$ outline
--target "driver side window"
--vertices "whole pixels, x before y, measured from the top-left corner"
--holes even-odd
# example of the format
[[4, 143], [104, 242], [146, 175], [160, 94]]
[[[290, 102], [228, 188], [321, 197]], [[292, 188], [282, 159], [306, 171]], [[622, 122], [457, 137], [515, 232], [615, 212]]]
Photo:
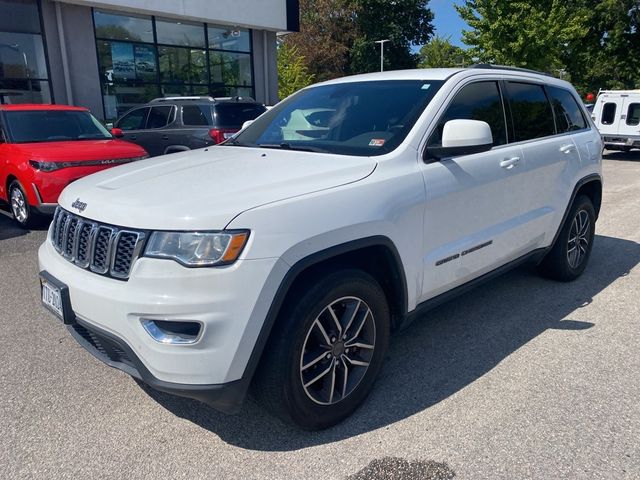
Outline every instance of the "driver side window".
[[125, 131], [138, 130], [144, 129], [146, 119], [149, 108], [147, 107], [134, 110], [130, 112], [120, 119], [117, 123], [116, 127], [121, 129]]
[[441, 146], [444, 126], [447, 121], [461, 119], [476, 120], [483, 121], [489, 124], [492, 133], [494, 146], [506, 144], [507, 140], [504, 109], [498, 85], [496, 81], [485, 81], [469, 84], [462, 88], [456, 95], [441, 118], [436, 128], [429, 138], [428, 145], [432, 147]]

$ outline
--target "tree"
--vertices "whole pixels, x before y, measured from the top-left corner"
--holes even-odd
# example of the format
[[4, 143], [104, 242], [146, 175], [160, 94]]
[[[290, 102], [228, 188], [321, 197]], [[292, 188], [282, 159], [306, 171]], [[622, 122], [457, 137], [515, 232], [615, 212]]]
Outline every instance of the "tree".
[[464, 4], [455, 6], [462, 18], [472, 28], [463, 32], [463, 42], [471, 46], [470, 53], [482, 62], [524, 67], [549, 72], [556, 72], [564, 67], [560, 57], [569, 42], [576, 42], [586, 35], [585, 25], [587, 14], [579, 3], [572, 0], [465, 0]]
[[418, 63], [418, 55], [411, 53], [411, 46], [424, 44], [429, 41], [433, 33], [433, 14], [428, 7], [428, 0], [357, 0], [357, 9], [355, 13], [355, 20], [358, 30], [357, 37], [354, 41], [349, 51], [350, 62], [349, 67], [349, 73], [359, 73], [370, 72], [379, 70], [380, 62], [380, 46], [374, 41], [385, 39], [391, 40], [384, 45], [385, 70], [415, 68]]
[[450, 37], [445, 37], [435, 36], [426, 44], [420, 49], [419, 56], [419, 68], [435, 68], [458, 67], [469, 65], [471, 61], [469, 54], [463, 49], [450, 43]]
[[300, 0], [300, 32], [287, 35], [283, 42], [287, 46], [296, 48], [300, 55], [304, 57], [309, 71], [319, 81], [344, 76], [347, 72], [349, 50], [356, 36], [355, 18], [357, 5], [355, 0]]
[[313, 82], [314, 75], [309, 72], [305, 63], [305, 58], [299, 53], [298, 49], [295, 45], [290, 46], [285, 43], [278, 47], [277, 68], [278, 68], [279, 88], [278, 94], [280, 99], [284, 99], [298, 90], [305, 87]]

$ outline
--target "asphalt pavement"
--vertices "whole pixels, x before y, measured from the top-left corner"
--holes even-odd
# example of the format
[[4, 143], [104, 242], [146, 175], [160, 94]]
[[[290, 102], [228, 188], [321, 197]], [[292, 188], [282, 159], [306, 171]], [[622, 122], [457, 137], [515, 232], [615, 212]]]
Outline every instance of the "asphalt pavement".
[[202, 405], [145, 388], [124, 373], [105, 366], [81, 348], [58, 321], [40, 306], [36, 249], [45, 237], [45, 230], [24, 232], [14, 227], [8, 215], [0, 213], [0, 478], [7, 479], [367, 479], [566, 479], [640, 479], [640, 152], [608, 154], [604, 163], [605, 193], [591, 262], [585, 274], [574, 283], [562, 284], [539, 278], [531, 267], [521, 267], [436, 309], [393, 338], [386, 364], [370, 398], [349, 420], [329, 430], [310, 434], [282, 425], [250, 400], [236, 416], [227, 416]]

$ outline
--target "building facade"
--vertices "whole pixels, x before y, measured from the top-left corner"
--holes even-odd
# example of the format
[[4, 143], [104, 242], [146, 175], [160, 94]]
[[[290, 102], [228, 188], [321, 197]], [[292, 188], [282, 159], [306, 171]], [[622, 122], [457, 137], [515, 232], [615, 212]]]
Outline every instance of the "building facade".
[[131, 107], [157, 97], [180, 95], [249, 96], [267, 104], [277, 103], [276, 32], [298, 30], [299, 8], [296, 0], [0, 0], [0, 103], [53, 103], [86, 106], [97, 117], [110, 123]]

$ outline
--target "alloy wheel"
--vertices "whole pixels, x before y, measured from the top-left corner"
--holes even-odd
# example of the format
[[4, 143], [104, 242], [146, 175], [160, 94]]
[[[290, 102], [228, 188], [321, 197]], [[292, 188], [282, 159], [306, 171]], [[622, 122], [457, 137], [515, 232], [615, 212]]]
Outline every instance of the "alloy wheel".
[[375, 321], [371, 309], [362, 299], [355, 297], [343, 297], [326, 306], [312, 323], [307, 332], [300, 359], [299, 370], [301, 382], [306, 395], [314, 402], [323, 405], [332, 405], [343, 400], [354, 391], [367, 372], [375, 351], [376, 331]]
[[570, 267], [575, 269], [580, 266], [586, 256], [590, 241], [589, 239], [591, 222], [588, 214], [586, 210], [580, 210], [577, 213], [572, 222], [569, 234], [567, 248], [567, 259]]
[[23, 224], [26, 222], [28, 215], [26, 200], [20, 188], [16, 188], [18, 187], [12, 189], [10, 197], [11, 207], [14, 218], [19, 222]]

